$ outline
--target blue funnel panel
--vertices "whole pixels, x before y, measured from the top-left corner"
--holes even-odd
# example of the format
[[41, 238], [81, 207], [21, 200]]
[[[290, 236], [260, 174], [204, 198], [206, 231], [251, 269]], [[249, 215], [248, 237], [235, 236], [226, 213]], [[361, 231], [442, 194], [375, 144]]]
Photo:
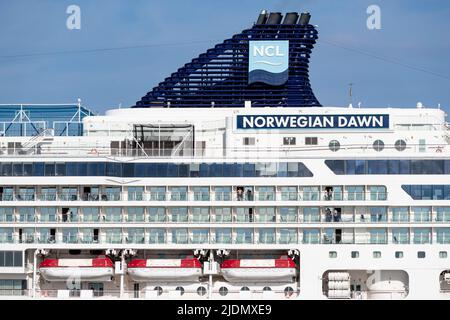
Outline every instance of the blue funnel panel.
[[251, 28], [243, 31], [215, 46], [183, 66], [144, 96], [134, 107], [167, 107], [174, 108], [205, 107], [225, 108], [230, 107], [244, 107], [244, 101], [251, 101], [252, 107], [304, 107], [321, 106], [311, 89], [308, 72], [310, 55], [318, 37], [318, 33], [314, 26], [303, 21], [297, 24], [293, 21], [281, 23], [281, 14], [276, 20], [261, 20]]

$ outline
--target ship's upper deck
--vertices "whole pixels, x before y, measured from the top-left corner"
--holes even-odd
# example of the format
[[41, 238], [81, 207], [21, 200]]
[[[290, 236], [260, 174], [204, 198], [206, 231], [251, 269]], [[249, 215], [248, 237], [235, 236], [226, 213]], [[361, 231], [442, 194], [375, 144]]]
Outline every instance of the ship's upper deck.
[[0, 136], [0, 151], [3, 157], [24, 157], [89, 158], [94, 160], [103, 157], [110, 157], [130, 160], [167, 158], [180, 159], [229, 159], [268, 158], [298, 158], [321, 157], [333, 158], [364, 157], [444, 157], [450, 154], [450, 136], [444, 111], [440, 109], [426, 108], [421, 105], [415, 108], [353, 108], [347, 107], [293, 108], [252, 108], [246, 103], [247, 107], [210, 109], [198, 108], [181, 109], [161, 108], [142, 108], [114, 109], [101, 116], [85, 116], [82, 120], [83, 136], [58, 136], [51, 132], [30, 137], [18, 136]]

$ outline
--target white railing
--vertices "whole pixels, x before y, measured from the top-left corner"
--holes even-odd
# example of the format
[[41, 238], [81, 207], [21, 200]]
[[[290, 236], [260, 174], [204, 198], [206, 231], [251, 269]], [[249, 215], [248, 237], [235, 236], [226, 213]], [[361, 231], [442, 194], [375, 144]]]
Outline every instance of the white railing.
[[[78, 157], [82, 158], [89, 157], [109, 157], [150, 158], [173, 159], [185, 158], [214, 159], [233, 158], [234, 156], [238, 159], [243, 158], [254, 158], [260, 156], [266, 158], [298, 158], [299, 155], [308, 156], [308, 153], [324, 155], [324, 152], [334, 155], [339, 155], [343, 152], [353, 151], [359, 154], [373, 154], [380, 155], [387, 151], [391, 151], [399, 154], [394, 145], [390, 145], [386, 144], [381, 152], [374, 151], [372, 144], [359, 144], [341, 145], [339, 150], [336, 152], [331, 151], [328, 146], [315, 146], [267, 147], [254, 147], [250, 146], [244, 147], [240, 146], [225, 148], [209, 147], [202, 153], [196, 152], [190, 148], [183, 148], [182, 155], [178, 152], [174, 153], [174, 149], [165, 150], [151, 149], [112, 148], [108, 146], [90, 145], [92, 146], [60, 146], [48, 144], [42, 145], [37, 144], [28, 147], [0, 148], [0, 155], [3, 157], [14, 157], [18, 155], [25, 157]], [[416, 153], [448, 154], [450, 151], [449, 145], [445, 143], [439, 144], [409, 144], [403, 152]]]

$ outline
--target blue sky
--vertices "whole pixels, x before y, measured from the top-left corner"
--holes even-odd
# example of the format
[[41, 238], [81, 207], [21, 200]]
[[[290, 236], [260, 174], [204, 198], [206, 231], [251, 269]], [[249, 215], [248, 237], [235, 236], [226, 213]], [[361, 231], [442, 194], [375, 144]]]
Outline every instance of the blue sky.
[[[436, 107], [439, 102], [446, 111], [450, 111], [450, 2], [434, 0], [413, 1], [403, 0], [313, 0], [282, 1], [230, 0], [226, 1], [114, 0], [0, 0], [0, 103], [50, 103], [73, 102], [80, 97], [85, 105], [100, 113], [110, 108], [131, 106], [162, 80], [179, 67], [215, 44], [252, 25], [261, 9], [284, 12], [297, 11], [309, 11], [312, 15], [311, 23], [318, 25], [319, 39], [311, 57], [310, 78], [315, 94], [323, 105], [348, 105], [348, 84], [353, 83], [354, 102], [369, 107], [414, 107], [418, 101], [429, 107]], [[76, 3], [81, 9], [81, 30], [67, 30], [66, 25], [66, 7]], [[367, 30], [367, 6], [375, 4], [381, 8], [381, 30]], [[154, 46], [130, 49], [61, 54], [34, 54], [144, 45]], [[399, 64], [405, 64], [414, 68], [409, 68]], [[394, 64], [384, 60], [399, 62]]]

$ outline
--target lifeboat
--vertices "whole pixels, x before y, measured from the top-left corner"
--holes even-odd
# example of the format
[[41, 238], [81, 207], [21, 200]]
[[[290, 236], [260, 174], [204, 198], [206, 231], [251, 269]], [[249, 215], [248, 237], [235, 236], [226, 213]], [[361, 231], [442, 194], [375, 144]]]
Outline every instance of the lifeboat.
[[256, 282], [260, 281], [269, 282], [292, 282], [294, 277], [296, 276], [296, 266], [294, 261], [289, 257], [276, 259], [251, 259], [229, 260], [225, 260], [221, 265], [221, 272], [226, 281], [233, 282]]
[[202, 274], [202, 266], [199, 260], [195, 258], [190, 259], [135, 259], [128, 263], [128, 273], [133, 280], [138, 282], [147, 281], [198, 281], [198, 279]]
[[113, 263], [108, 257], [98, 257], [93, 259], [52, 259], [48, 258], [43, 260], [43, 261], [39, 266], [40, 273], [45, 280], [50, 281], [66, 281], [72, 279], [78, 279], [81, 281], [111, 281], [113, 276]]

